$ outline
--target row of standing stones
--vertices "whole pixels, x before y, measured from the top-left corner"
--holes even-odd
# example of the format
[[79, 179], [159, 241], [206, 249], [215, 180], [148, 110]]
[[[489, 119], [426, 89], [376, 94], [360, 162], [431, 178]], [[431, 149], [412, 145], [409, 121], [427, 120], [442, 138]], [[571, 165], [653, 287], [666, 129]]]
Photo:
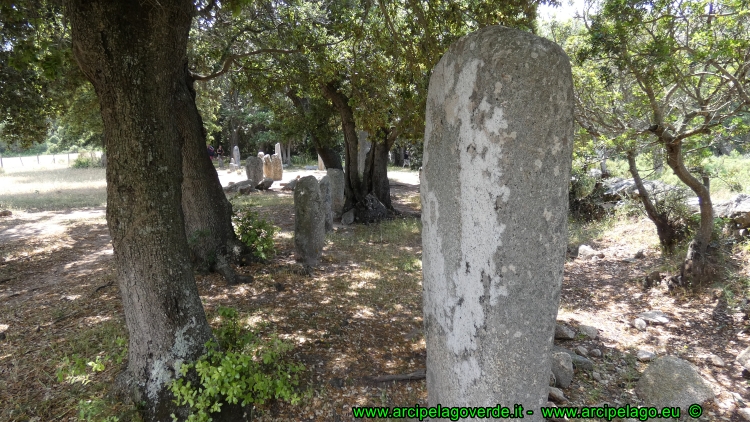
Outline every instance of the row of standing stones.
[[[429, 406], [491, 406], [500, 401], [532, 409], [550, 405], [550, 367], [557, 387], [569, 385], [575, 363], [589, 365], [574, 354], [554, 349], [553, 344], [567, 242], [567, 212], [574, 123], [573, 117], [574, 99], [570, 60], [557, 44], [522, 31], [496, 26], [467, 35], [452, 45], [433, 70], [428, 91], [421, 186], [423, 253], [423, 312], [427, 353], [426, 378]], [[330, 171], [319, 183], [313, 175], [297, 180], [294, 188], [295, 218], [295, 247], [299, 259], [311, 267], [318, 263], [332, 215], [341, 212], [333, 197], [343, 197], [343, 173], [340, 189]], [[653, 362], [641, 377], [645, 402], [660, 406], [681, 406], [710, 399], [713, 394], [699, 375], [681, 360], [667, 355]], [[248, 162], [248, 180], [255, 184], [258, 173]], [[668, 392], [663, 401], [654, 399], [657, 389]], [[527, 415], [529, 420], [542, 420], [540, 412]], [[688, 390], [699, 390], [703, 396], [688, 396]], [[675, 381], [666, 387], [659, 383], [665, 380]]]

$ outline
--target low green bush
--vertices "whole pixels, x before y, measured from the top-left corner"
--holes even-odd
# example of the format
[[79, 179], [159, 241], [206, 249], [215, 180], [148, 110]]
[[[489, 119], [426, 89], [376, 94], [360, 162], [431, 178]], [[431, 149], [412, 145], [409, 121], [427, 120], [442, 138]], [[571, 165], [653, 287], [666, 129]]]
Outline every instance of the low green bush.
[[[236, 310], [230, 308], [220, 307], [218, 311], [222, 319], [220, 327], [214, 331], [217, 340], [206, 343], [207, 353], [194, 363], [181, 365], [180, 372], [183, 377], [172, 382], [170, 388], [175, 396], [177, 404], [190, 406], [190, 414], [187, 420], [193, 422], [205, 422], [213, 420], [210, 414], [220, 412], [223, 405], [228, 404], [246, 406], [251, 405], [260, 406], [270, 400], [276, 399], [296, 404], [302, 399], [299, 393], [299, 374], [305, 369], [304, 365], [291, 362], [288, 353], [293, 349], [293, 345], [274, 336], [269, 339], [263, 339], [246, 329], [240, 321]], [[194, 384], [185, 379], [189, 377], [199, 380]], [[177, 418], [173, 413], [172, 417], [175, 422]]]
[[257, 213], [253, 211], [245, 211], [234, 216], [233, 220], [236, 234], [241, 242], [250, 247], [254, 256], [262, 260], [266, 260], [275, 254], [274, 235], [280, 229], [269, 222], [259, 217]]

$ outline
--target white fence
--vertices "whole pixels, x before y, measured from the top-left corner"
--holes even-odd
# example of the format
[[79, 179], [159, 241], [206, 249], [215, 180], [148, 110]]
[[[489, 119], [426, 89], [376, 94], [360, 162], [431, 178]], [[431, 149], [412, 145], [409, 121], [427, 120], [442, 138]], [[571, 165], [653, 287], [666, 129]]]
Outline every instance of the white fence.
[[92, 155], [100, 159], [102, 152], [93, 152], [67, 153], [46, 155], [26, 156], [11, 156], [0, 154], [0, 168], [16, 168], [29, 167], [54, 166], [65, 166], [70, 167], [79, 155], [88, 156]]

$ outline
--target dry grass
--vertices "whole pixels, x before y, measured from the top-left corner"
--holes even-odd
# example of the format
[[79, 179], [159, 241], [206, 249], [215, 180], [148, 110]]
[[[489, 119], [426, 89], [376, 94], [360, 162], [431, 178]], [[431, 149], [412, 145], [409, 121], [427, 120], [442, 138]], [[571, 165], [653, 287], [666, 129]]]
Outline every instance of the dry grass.
[[0, 209], [23, 210], [31, 211], [54, 210], [88, 207], [98, 207], [106, 205], [106, 182], [104, 178], [104, 169], [78, 169], [63, 167], [51, 167], [19, 168], [10, 168], [0, 175]]

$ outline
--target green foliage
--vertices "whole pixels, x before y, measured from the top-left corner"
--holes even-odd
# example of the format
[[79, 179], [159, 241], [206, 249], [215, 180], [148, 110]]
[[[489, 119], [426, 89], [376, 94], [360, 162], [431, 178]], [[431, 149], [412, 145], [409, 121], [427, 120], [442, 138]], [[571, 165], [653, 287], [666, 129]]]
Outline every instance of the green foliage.
[[256, 212], [249, 210], [243, 213], [239, 213], [233, 217], [235, 232], [240, 240], [251, 249], [256, 257], [262, 260], [267, 259], [275, 254], [274, 237], [279, 228], [268, 221], [259, 217]]
[[85, 385], [91, 382], [91, 374], [105, 371], [107, 364], [112, 363], [120, 365], [127, 356], [127, 340], [122, 337], [115, 337], [112, 351], [113, 355], [105, 354], [100, 354], [93, 358], [87, 358], [76, 353], [62, 358], [56, 372], [56, 377], [59, 382], [65, 382], [70, 384], [79, 383]]
[[[261, 406], [270, 400], [277, 399], [296, 404], [300, 401], [301, 397], [298, 391], [300, 373], [305, 369], [304, 365], [291, 362], [288, 356], [294, 346], [274, 336], [269, 339], [262, 339], [244, 328], [235, 309], [220, 307], [218, 311], [222, 321], [219, 328], [215, 330], [216, 342], [211, 341], [206, 344], [207, 352], [196, 363], [182, 365], [180, 371], [183, 377], [173, 381], [170, 386], [178, 405], [187, 405], [191, 408], [188, 421], [203, 422], [212, 420], [210, 414], [220, 412], [223, 404], [239, 404], [244, 407], [250, 405]], [[196, 376], [199, 381], [195, 384], [185, 378]]]
[[80, 153], [73, 163], [71, 167], [79, 169], [88, 168], [99, 168], [103, 167], [103, 163], [101, 158], [97, 156], [93, 153]]

